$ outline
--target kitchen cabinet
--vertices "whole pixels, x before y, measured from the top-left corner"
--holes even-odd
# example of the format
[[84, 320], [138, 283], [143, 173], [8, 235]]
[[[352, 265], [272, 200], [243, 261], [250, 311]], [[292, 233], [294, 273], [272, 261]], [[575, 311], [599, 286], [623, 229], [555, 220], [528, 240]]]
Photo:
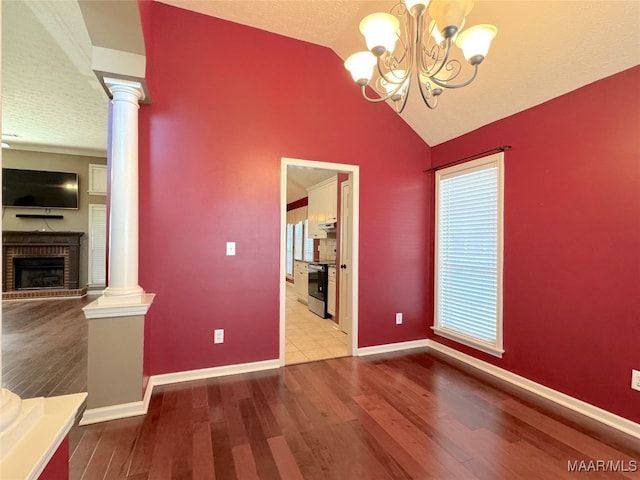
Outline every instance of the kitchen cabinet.
[[294, 261], [294, 290], [299, 301], [305, 304], [309, 303], [308, 302], [308, 263], [301, 261]]
[[331, 265], [328, 269], [328, 277], [327, 300], [327, 311], [331, 316], [335, 318], [336, 298], [336, 267], [331, 267]]
[[309, 236], [312, 238], [327, 238], [327, 232], [318, 228], [318, 224], [333, 223], [337, 221], [337, 175], [318, 184], [313, 186], [308, 189], [308, 204]]

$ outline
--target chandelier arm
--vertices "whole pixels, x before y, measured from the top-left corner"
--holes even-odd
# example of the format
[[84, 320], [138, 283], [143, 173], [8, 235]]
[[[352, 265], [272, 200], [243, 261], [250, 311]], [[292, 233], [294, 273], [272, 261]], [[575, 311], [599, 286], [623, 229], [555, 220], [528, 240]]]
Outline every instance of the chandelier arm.
[[[392, 98], [392, 97], [395, 93], [395, 91], [388, 94], [388, 95], [375, 98], [376, 97], [369, 97], [366, 93], [366, 89], [367, 85], [363, 85], [362, 87], [361, 85], [361, 91], [363, 98], [364, 98], [368, 101], [374, 103], [380, 103], [388, 100]], [[374, 89], [376, 92], [378, 91]]]
[[438, 101], [438, 97], [433, 95], [426, 87], [422, 82], [418, 82], [419, 86], [420, 93], [425, 104], [429, 109], [436, 109]]
[[401, 99], [394, 101], [394, 107], [397, 113], [400, 114], [402, 113], [406, 105], [409, 95], [411, 84], [411, 79], [409, 75], [405, 81], [406, 85], [406, 89]]
[[474, 72], [470, 79], [462, 83], [453, 85], [449, 84], [443, 83], [435, 77], [431, 77], [430, 80], [437, 85], [444, 88], [453, 89], [461, 88], [466, 86], [472, 83], [475, 79], [477, 75], [478, 71], [478, 63], [474, 67]]
[[[449, 62], [449, 57], [451, 50], [451, 37], [446, 39], [446, 49], [444, 55], [438, 68], [434, 73], [429, 73], [428, 75], [430, 79], [435, 80], [435, 76], [440, 73], [440, 72]], [[443, 87], [446, 87], [446, 85], [438, 84]]]
[[396, 35], [401, 44], [402, 48], [402, 54], [399, 59], [393, 58], [397, 65], [404, 62], [408, 52], [411, 50], [406, 46], [411, 44], [410, 30], [408, 26], [411, 22], [411, 17], [405, 5], [402, 1], [400, 1], [392, 7], [389, 12], [399, 18], [402, 23], [403, 28], [400, 29], [400, 34]]

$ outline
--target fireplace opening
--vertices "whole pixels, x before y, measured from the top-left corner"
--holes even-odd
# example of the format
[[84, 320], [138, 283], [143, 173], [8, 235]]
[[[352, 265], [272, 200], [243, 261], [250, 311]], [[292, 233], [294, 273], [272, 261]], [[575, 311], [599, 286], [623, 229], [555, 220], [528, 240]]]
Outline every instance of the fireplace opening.
[[14, 282], [15, 290], [27, 290], [64, 288], [64, 257], [14, 257]]

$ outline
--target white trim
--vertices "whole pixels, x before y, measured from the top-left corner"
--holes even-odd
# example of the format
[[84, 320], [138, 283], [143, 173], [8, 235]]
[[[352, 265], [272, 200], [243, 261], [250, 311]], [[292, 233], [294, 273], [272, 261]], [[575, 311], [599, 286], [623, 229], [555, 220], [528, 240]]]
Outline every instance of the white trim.
[[585, 402], [498, 367], [463, 353], [432, 340], [427, 340], [429, 350], [438, 352], [515, 386], [525, 390], [613, 428], [636, 438], [640, 439], [640, 424], [627, 419]]
[[441, 336], [459, 343], [481, 351], [497, 357], [501, 359], [505, 350], [496, 348], [495, 345], [488, 342], [483, 342], [473, 337], [465, 335], [455, 331], [441, 327], [432, 326], [431, 328], [436, 335]]
[[207, 368], [152, 376], [149, 380], [149, 384], [153, 387], [157, 386], [216, 377], [276, 369], [280, 367], [277, 359], [263, 361]]
[[25, 399], [22, 403], [24, 409], [36, 408], [36, 417], [24, 425], [14, 426], [20, 431], [11, 433], [13, 441], [9, 442], [3, 442], [3, 449], [9, 449], [8, 453], [3, 456], [0, 473], [3, 479], [35, 480], [40, 476], [68, 434], [73, 425], [78, 411], [86, 399], [87, 393], [77, 393], [68, 395], [44, 398]]
[[49, 144], [38, 144], [27, 142], [22, 142], [18, 139], [10, 139], [9, 141], [12, 150], [26, 151], [31, 152], [38, 152], [89, 157], [94, 157], [104, 159], [107, 157], [107, 151], [106, 146], [102, 148], [77, 147], [53, 145]]
[[428, 347], [428, 339], [417, 340], [386, 344], [373, 346], [360, 348], [357, 351], [357, 356], [365, 356], [379, 354], [383, 353], [394, 352], [411, 349]]
[[146, 315], [153, 301], [155, 294], [143, 294], [141, 297], [141, 303], [121, 304], [102, 304], [103, 299], [107, 298], [115, 300], [118, 300], [118, 297], [104, 297], [104, 295], [86, 306], [82, 309], [87, 319], [108, 318]]
[[128, 403], [90, 409], [85, 410], [79, 424], [81, 426], [113, 420], [126, 418], [134, 416], [145, 415], [149, 406], [142, 401]]
[[150, 377], [142, 401], [96, 408], [86, 409], [79, 424], [82, 426], [90, 424], [134, 416], [143, 415], [147, 413], [154, 387], [164, 385], [216, 377], [261, 371], [280, 368], [280, 364], [278, 359], [231, 365], [156, 375]]
[[286, 209], [287, 201], [286, 197], [287, 185], [287, 167], [292, 166], [330, 170], [334, 170], [338, 173], [348, 173], [351, 181], [352, 211], [352, 276], [352, 311], [351, 346], [350, 350], [352, 355], [356, 356], [358, 351], [358, 301], [359, 281], [358, 277], [359, 267], [359, 189], [360, 181], [359, 166], [355, 165], [324, 162], [282, 157], [281, 162], [280, 202], [281, 209], [280, 236], [280, 271], [279, 280], [280, 284], [279, 335], [279, 366], [285, 366], [285, 334], [286, 312], [286, 233]]

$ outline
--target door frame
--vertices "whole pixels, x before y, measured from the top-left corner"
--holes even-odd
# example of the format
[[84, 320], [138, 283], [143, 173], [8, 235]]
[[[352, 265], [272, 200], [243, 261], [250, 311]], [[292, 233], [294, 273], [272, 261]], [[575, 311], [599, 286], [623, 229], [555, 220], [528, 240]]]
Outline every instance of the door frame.
[[342, 164], [281, 157], [281, 169], [280, 206], [281, 210], [280, 231], [279, 315], [279, 366], [285, 366], [285, 337], [286, 315], [286, 238], [287, 170], [289, 166], [330, 170], [349, 174], [351, 182], [352, 212], [352, 260], [351, 291], [352, 295], [351, 316], [352, 322], [350, 351], [352, 356], [358, 356], [358, 283], [359, 261], [359, 165]]

